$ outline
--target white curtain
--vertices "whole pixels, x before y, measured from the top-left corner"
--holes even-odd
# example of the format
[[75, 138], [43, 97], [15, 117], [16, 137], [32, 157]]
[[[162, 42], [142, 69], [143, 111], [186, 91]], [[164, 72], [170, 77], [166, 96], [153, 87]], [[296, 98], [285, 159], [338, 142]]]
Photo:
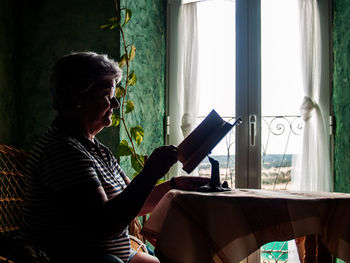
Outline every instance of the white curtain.
[[[176, 77], [170, 77], [170, 126], [169, 144], [177, 145], [195, 128], [198, 112], [199, 99], [198, 84], [198, 53], [197, 10], [197, 3], [189, 3], [187, 4], [182, 4], [179, 9], [177, 24], [177, 36], [175, 40], [177, 45], [171, 47], [178, 52], [171, 53], [171, 59], [175, 60], [171, 63], [176, 70], [169, 73], [171, 74], [176, 74]], [[170, 173], [173, 176], [181, 174], [181, 163], [172, 169]]]
[[[331, 167], [329, 145], [329, 135], [327, 131], [327, 117], [328, 109], [324, 102], [326, 93], [320, 89], [329, 83], [322, 83], [322, 74], [329, 74], [323, 71], [328, 69], [325, 65], [328, 65], [325, 59], [329, 59], [322, 52], [321, 29], [320, 12], [317, 0], [298, 0], [301, 47], [301, 57], [302, 81], [304, 93], [304, 97], [300, 109], [302, 118], [304, 122], [303, 137], [300, 153], [294, 160], [292, 175], [292, 188], [296, 190], [309, 191], [333, 191], [333, 185]], [[292, 241], [288, 243], [288, 262], [299, 262], [295, 242]]]
[[182, 5], [180, 9], [178, 42], [179, 44], [179, 54], [178, 87], [182, 96], [183, 103], [181, 123], [181, 128], [184, 138], [192, 131], [195, 126], [198, 113], [198, 106], [199, 102], [198, 95], [198, 46], [197, 13], [197, 3], [189, 3], [191, 4]]
[[292, 179], [294, 188], [298, 190], [313, 191], [333, 191], [329, 145], [329, 135], [327, 129], [327, 117], [323, 113], [328, 111], [323, 109], [322, 101], [323, 101], [321, 89], [322, 62], [322, 49], [320, 20], [318, 4], [318, 0], [298, 0], [300, 14], [301, 36], [301, 47], [302, 75], [304, 94], [304, 98], [300, 109], [302, 117], [304, 121], [303, 140], [301, 154], [297, 159]]

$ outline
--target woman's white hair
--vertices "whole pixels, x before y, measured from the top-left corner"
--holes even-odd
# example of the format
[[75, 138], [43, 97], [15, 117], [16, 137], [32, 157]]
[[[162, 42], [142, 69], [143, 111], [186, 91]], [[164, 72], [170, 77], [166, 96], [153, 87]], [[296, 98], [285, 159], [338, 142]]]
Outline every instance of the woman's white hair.
[[59, 59], [52, 68], [50, 80], [50, 91], [52, 96], [53, 108], [60, 112], [74, 107], [73, 102], [73, 97], [87, 93], [94, 82], [101, 79], [110, 78], [115, 79], [116, 83], [120, 82], [122, 75], [122, 70], [118, 67], [118, 63], [104, 54], [98, 54], [94, 52], [76, 52], [67, 55]]

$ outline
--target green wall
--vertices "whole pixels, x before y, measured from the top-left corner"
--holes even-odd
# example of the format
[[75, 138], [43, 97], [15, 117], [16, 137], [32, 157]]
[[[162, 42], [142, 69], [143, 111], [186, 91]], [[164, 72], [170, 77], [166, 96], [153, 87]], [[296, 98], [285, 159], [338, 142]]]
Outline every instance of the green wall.
[[335, 149], [334, 165], [335, 171], [335, 191], [342, 192], [350, 192], [350, 108], [350, 0], [333, 0], [333, 50], [334, 62], [333, 85], [333, 100], [334, 112], [336, 120]]
[[[132, 43], [136, 48], [136, 53], [135, 60], [132, 62], [131, 67], [137, 76], [137, 82], [136, 86], [130, 88], [130, 99], [135, 101], [135, 108], [134, 112], [130, 113], [129, 119], [131, 120], [130, 125], [140, 124], [144, 129], [145, 135], [144, 137], [145, 143], [140, 145], [140, 153], [149, 155], [154, 148], [164, 144], [164, 137], [163, 128], [165, 109], [165, 28], [166, 1], [158, 0], [134, 1], [121, 0], [121, 7], [127, 7], [131, 9], [133, 14], [130, 22], [126, 28], [126, 35], [127, 43]], [[129, 159], [122, 159], [121, 162], [123, 169], [127, 170], [128, 176], [133, 174], [130, 168]], [[125, 132], [121, 131], [121, 137], [125, 138]]]

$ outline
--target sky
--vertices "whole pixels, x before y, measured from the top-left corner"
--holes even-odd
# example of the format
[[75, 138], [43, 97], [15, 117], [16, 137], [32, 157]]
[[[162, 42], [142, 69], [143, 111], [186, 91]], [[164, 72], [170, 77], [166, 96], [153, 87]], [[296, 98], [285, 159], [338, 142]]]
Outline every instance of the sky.
[[[299, 63], [299, 47], [296, 0], [265, 0], [261, 2], [262, 62], [261, 66], [262, 98], [262, 116], [299, 115], [299, 109], [303, 95], [301, 87], [301, 75]], [[199, 35], [200, 69], [200, 80], [199, 85], [201, 90], [199, 111], [199, 115], [206, 116], [213, 108], [222, 116], [235, 116], [235, 5], [235, 1], [202, 1], [198, 6]], [[285, 149], [281, 147], [288, 139], [288, 132], [284, 132], [285, 136], [271, 136], [267, 139], [267, 133], [262, 129], [262, 140], [264, 145], [268, 141], [267, 153], [284, 153]], [[287, 153], [294, 153], [298, 152], [301, 137], [290, 133]], [[225, 154], [227, 146], [225, 138], [213, 151], [213, 155]], [[286, 131], [289, 124], [284, 120]], [[231, 135], [231, 144], [235, 137]]]

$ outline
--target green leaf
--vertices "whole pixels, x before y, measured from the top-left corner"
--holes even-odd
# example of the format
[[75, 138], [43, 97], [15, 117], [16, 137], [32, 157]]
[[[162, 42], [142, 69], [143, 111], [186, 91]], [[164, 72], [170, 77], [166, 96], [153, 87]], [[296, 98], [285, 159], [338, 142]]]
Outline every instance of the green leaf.
[[134, 108], [134, 102], [129, 100], [128, 100], [126, 104], [126, 109], [125, 113], [127, 113], [131, 112]]
[[118, 24], [104, 24], [106, 25], [102, 25], [101, 24], [100, 29], [110, 29], [110, 30], [115, 28], [118, 27]]
[[138, 172], [134, 172], [133, 176], [131, 177], [134, 178], [140, 173]]
[[112, 125], [110, 126], [115, 127], [116, 127], [120, 124], [120, 120], [121, 120], [119, 115], [115, 114], [113, 114], [111, 120], [112, 118]]
[[157, 185], [165, 182], [167, 180], [163, 179], [159, 179], [156, 184]]
[[131, 10], [127, 8], [124, 8], [120, 10], [126, 11], [125, 12], [125, 17], [124, 22], [122, 26], [124, 27], [130, 20], [132, 16], [132, 12]]
[[125, 55], [121, 55], [123, 56], [119, 59], [118, 64], [119, 68], [123, 69], [122, 68], [127, 64], [126, 62], [127, 58], [127, 54], [123, 54]]
[[140, 156], [142, 157], [142, 161], [143, 167], [148, 157], [147, 155]]
[[108, 20], [110, 22], [117, 22], [118, 21], [118, 17], [113, 17]]
[[136, 82], [137, 82], [137, 78], [136, 75], [133, 70], [132, 71], [129, 75], [128, 78], [128, 82], [126, 83], [130, 86], [135, 86]]
[[107, 24], [102, 25], [101, 24], [100, 29], [113, 29], [117, 27], [119, 28], [118, 19], [117, 17], [113, 17], [109, 19]]
[[142, 127], [138, 125], [139, 126], [137, 126], [130, 128], [130, 132], [133, 139], [136, 141], [137, 145], [140, 145], [143, 140], [144, 135], [144, 131]]
[[131, 147], [129, 146], [127, 141], [126, 140], [122, 140], [117, 148], [116, 155], [119, 156], [126, 156], [131, 155], [132, 151]]
[[117, 86], [116, 89], [115, 94], [116, 98], [120, 99], [121, 98], [125, 96], [125, 89], [123, 87], [119, 86]]
[[103, 24], [105, 25], [101, 25], [100, 28], [100, 29], [104, 29], [109, 28], [110, 25], [108, 24]]
[[131, 45], [131, 48], [129, 54], [129, 61], [132, 61], [134, 59], [136, 51], [136, 47], [133, 45]]
[[136, 154], [136, 158], [135, 156], [131, 156], [131, 164], [135, 171], [139, 173], [143, 168], [143, 166], [139, 163], [141, 162], [142, 164], [140, 155]]

